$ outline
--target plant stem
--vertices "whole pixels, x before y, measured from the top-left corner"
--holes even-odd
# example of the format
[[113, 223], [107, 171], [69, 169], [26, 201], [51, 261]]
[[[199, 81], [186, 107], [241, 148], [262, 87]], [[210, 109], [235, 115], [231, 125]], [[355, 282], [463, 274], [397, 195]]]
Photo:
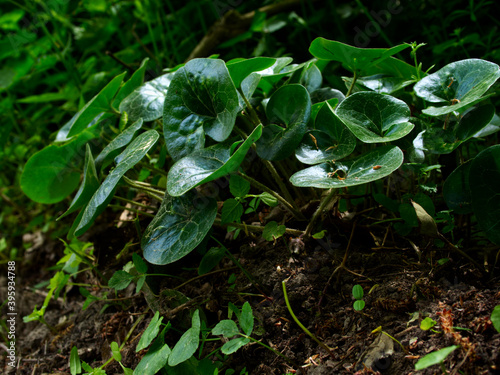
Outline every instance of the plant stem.
[[330, 354], [333, 349], [333, 348], [328, 347], [327, 345], [322, 342], [303, 325], [294, 314], [288, 299], [285, 283], [287, 279], [286, 279], [282, 281], [282, 286], [286, 305], [290, 314], [294, 320], [304, 332], [308, 335], [323, 348]]
[[130, 211], [130, 212], [134, 212], [134, 213], [146, 216], [153, 218], [156, 216], [153, 214], [148, 213], [144, 211], [136, 209], [115, 204], [110, 204], [109, 207], [112, 208]]
[[261, 190], [267, 192], [273, 196], [281, 202], [285, 207], [287, 209], [293, 214], [296, 219], [301, 220], [306, 220], [300, 211], [299, 211], [280, 195], [273, 190], [264, 185], [252, 178], [238, 171], [238, 173], [241, 177], [246, 180], [252, 185]]
[[119, 196], [115, 196], [114, 198], [126, 203], [128, 203], [135, 206], [155, 211], [158, 210], [154, 207], [136, 202], [137, 201], [130, 200]]
[[354, 70], [353, 77], [351, 84], [348, 91], [346, 95], [346, 97], [350, 96], [354, 88], [355, 83], [357, 79], [357, 72], [358, 71]]
[[141, 161], [140, 166], [151, 171], [162, 175], [166, 177], [168, 176], [168, 173], [165, 171], [161, 169], [154, 167], [147, 163]]
[[[257, 232], [263, 232], [265, 227], [256, 225], [250, 225], [238, 223], [228, 223], [222, 224], [220, 219], [215, 219], [214, 223], [215, 225], [219, 225], [223, 227], [232, 226], [236, 228], [246, 230], [244, 231]], [[286, 233], [288, 233], [295, 236], [299, 236], [304, 234], [304, 232], [300, 230], [294, 229], [286, 228]]]
[[248, 100], [244, 94], [241, 88], [238, 88], [238, 91], [242, 97], [244, 101], [250, 115], [250, 119], [252, 120], [254, 126], [261, 124], [261, 122], [256, 112], [253, 107]]
[[165, 193], [165, 191], [163, 191], [148, 187], [147, 185], [151, 186], [152, 185], [142, 183], [138, 181], [135, 181], [130, 179], [125, 176], [123, 176], [124, 181], [129, 185], [134, 188], [141, 190], [148, 193], [154, 198], [160, 201], [161, 202]]
[[321, 202], [318, 208], [314, 214], [306, 229], [304, 236], [308, 239], [310, 237], [313, 230], [316, 222], [319, 218], [321, 216], [322, 212], [335, 197], [336, 199], [336, 190], [332, 188], [329, 193]]

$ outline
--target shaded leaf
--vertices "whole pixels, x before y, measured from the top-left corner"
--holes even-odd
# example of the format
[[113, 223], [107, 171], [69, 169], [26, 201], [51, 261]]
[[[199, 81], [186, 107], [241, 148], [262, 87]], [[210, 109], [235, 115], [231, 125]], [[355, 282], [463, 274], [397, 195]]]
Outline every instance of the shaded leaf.
[[168, 365], [173, 367], [184, 361], [188, 360], [196, 351], [199, 345], [200, 327], [200, 323], [199, 310], [196, 310], [193, 315], [192, 320], [192, 327], [187, 330], [181, 337], [172, 350], [168, 359]]
[[244, 333], [248, 336], [250, 336], [253, 330], [254, 324], [254, 318], [253, 314], [252, 309], [249, 302], [247, 300], [243, 305], [242, 307], [241, 314], [239, 318], [239, 322], [242, 329]]
[[276, 221], [271, 221], [266, 224], [266, 225], [263, 231], [262, 236], [266, 241], [273, 241], [277, 238], [281, 237], [286, 231], [286, 226], [284, 225], [278, 225]]
[[215, 335], [222, 335], [227, 338], [230, 338], [238, 334], [239, 330], [236, 324], [233, 320], [227, 319], [226, 320], [222, 320], [218, 322], [216, 326], [212, 329], [212, 334]]
[[265, 127], [262, 133], [262, 137], [257, 141], [257, 153], [261, 158], [269, 160], [281, 160], [292, 154], [304, 135], [311, 111], [311, 104], [308, 92], [303, 86], [294, 84], [281, 87], [272, 95], [267, 105], [266, 110], [267, 118], [271, 124]]
[[265, 57], [255, 57], [257, 58], [245, 59], [234, 59], [227, 62], [226, 65], [232, 80], [236, 88], [239, 88], [244, 79], [248, 77], [251, 73], [261, 71], [266, 69], [272, 66], [276, 61], [276, 59]]
[[113, 107], [118, 109], [123, 99], [124, 99], [143, 83], [145, 72], [147, 67], [147, 63], [150, 58], [145, 58], [141, 63], [138, 69], [132, 74], [131, 78], [126, 81], [122, 86], [118, 92], [113, 102]]
[[495, 107], [489, 103], [488, 105], [484, 105], [473, 108], [465, 113], [454, 130], [455, 135], [457, 139], [461, 141], [465, 141], [472, 137], [480, 131], [489, 124], [493, 117], [495, 113]]
[[135, 277], [135, 276], [128, 273], [128, 272], [121, 270], [117, 270], [110, 279], [108, 283], [108, 286], [118, 291], [127, 288], [130, 283], [132, 282]]
[[225, 248], [221, 247], [212, 247], [203, 257], [200, 262], [198, 269], [198, 274], [201, 275], [205, 274], [213, 269], [220, 261], [224, 257], [225, 253]]
[[139, 343], [137, 344], [136, 351], [137, 352], [149, 346], [151, 342], [155, 339], [159, 332], [163, 318], [159, 316], [159, 311], [156, 311], [155, 315], [151, 320], [148, 326], [141, 336]]
[[148, 351], [141, 360], [135, 369], [133, 373], [135, 375], [154, 375], [162, 369], [166, 364], [171, 353], [171, 351], [168, 345], [164, 343], [164, 339], [162, 335], [156, 339], [153, 344]]
[[472, 202], [469, 181], [469, 173], [472, 162], [469, 161], [457, 167], [448, 177], [443, 184], [443, 197], [448, 207], [458, 214], [468, 214], [472, 213]]
[[373, 92], [359, 92], [349, 96], [337, 107], [336, 112], [337, 115], [357, 138], [366, 143], [374, 143], [389, 142], [401, 138], [410, 133], [414, 126], [412, 123], [408, 122], [410, 115], [410, 109], [406, 103], [391, 96], [380, 94]]
[[235, 199], [231, 198], [225, 201], [222, 208], [221, 215], [221, 224], [224, 224], [234, 222], [239, 222], [244, 210], [242, 204]]
[[144, 256], [147, 261], [154, 264], [168, 264], [180, 259], [193, 250], [203, 239], [210, 229], [215, 219], [217, 211], [217, 203], [214, 199], [205, 197], [200, 195], [197, 192], [191, 191], [179, 197], [172, 197], [166, 192], [163, 201], [157, 214], [147, 228], [142, 238], [141, 245], [144, 251]]
[[232, 131], [239, 108], [238, 95], [225, 64], [222, 60], [210, 59], [193, 59], [175, 72], [165, 99], [163, 123], [165, 139], [168, 151], [174, 160], [178, 160], [196, 150], [204, 147], [206, 134], [219, 143], [224, 141]]
[[240, 348], [244, 346], [250, 342], [250, 339], [242, 337], [238, 338], [236, 338], [229, 341], [224, 344], [221, 349], [222, 353], [223, 353], [227, 355], [231, 354], [235, 352]]
[[127, 171], [135, 166], [146, 154], [156, 142], [160, 135], [153, 129], [139, 135], [139, 136], [127, 146], [127, 148], [116, 158], [121, 161], [109, 174], [95, 193], [83, 211], [81, 219], [75, 231], [75, 235], [79, 236], [85, 232], [92, 224], [97, 217], [102, 213], [112, 198], [117, 185], [119, 181]]
[[432, 217], [428, 214], [424, 208], [417, 203], [412, 200], [411, 203], [413, 206], [417, 215], [418, 221], [419, 221], [420, 233], [426, 236], [433, 238], [438, 238], [439, 234], [436, 223]]

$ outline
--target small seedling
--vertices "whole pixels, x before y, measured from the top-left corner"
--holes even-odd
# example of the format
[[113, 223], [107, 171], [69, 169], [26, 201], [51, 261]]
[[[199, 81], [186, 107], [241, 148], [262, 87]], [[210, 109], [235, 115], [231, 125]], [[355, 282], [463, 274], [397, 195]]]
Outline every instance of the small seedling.
[[362, 287], [358, 284], [357, 284], [353, 286], [352, 293], [353, 298], [356, 300], [353, 305], [353, 307], [356, 311], [360, 311], [364, 309], [365, 305], [365, 301], [363, 300], [364, 292]]

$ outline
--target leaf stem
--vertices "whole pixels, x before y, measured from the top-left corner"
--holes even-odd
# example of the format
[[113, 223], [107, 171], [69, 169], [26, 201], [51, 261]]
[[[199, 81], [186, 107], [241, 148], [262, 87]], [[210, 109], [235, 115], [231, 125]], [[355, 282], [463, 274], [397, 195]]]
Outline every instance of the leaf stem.
[[322, 212], [335, 197], [336, 199], [337, 193], [336, 195], [336, 190], [332, 188], [326, 197], [321, 201], [319, 206], [308, 225], [305, 232], [304, 236], [308, 238], [310, 237], [313, 230], [316, 222], [319, 218], [321, 216]]
[[135, 209], [131, 207], [126, 207], [121, 205], [115, 204], [110, 204], [109, 207], [112, 208], [118, 209], [125, 210], [146, 216], [153, 218], [156, 216], [153, 214], [151, 214], [141, 210]]
[[147, 186], [151, 186], [150, 184], [139, 182], [141, 181], [136, 181], [132, 180], [125, 176], [123, 176], [124, 181], [129, 185], [134, 188], [141, 190], [148, 193], [154, 198], [160, 201], [161, 202], [165, 193], [165, 191], [158, 190]]
[[351, 95], [354, 88], [355, 83], [357, 79], [357, 72], [355, 69], [353, 73], [353, 78], [351, 84], [347, 93], [346, 96], [347, 97]]
[[[215, 218], [214, 225], [218, 225], [223, 227], [232, 226], [239, 229], [242, 229], [246, 231], [255, 232], [263, 232], [265, 227], [256, 225], [250, 225], [239, 223], [228, 223], [222, 224], [220, 219]], [[305, 233], [301, 230], [286, 228], [286, 233], [296, 236], [299, 236], [304, 234]]]
[[118, 196], [115, 195], [114, 199], [115, 198], [123, 202], [128, 203], [135, 206], [155, 211], [158, 210], [154, 207], [136, 202], [136, 201], [131, 200]]
[[298, 324], [300, 328], [316, 342], [330, 354], [333, 349], [329, 347], [321, 341], [304, 326], [298, 319], [295, 315], [292, 309], [287, 295], [286, 286], [286, 280], [288, 279], [286, 279], [282, 281], [282, 286], [286, 305], [290, 314], [295, 322]]
[[299, 220], [306, 220], [300, 211], [299, 211], [293, 206], [284, 198], [273, 190], [264, 185], [252, 178], [238, 171], [238, 173], [241, 177], [257, 188], [263, 191], [267, 192], [280, 201], [285, 207], [287, 209]]
[[237, 88], [238, 91], [242, 97], [244, 101], [250, 115], [250, 118], [255, 126], [256, 126], [262, 123], [261, 122], [255, 110], [246, 97], [243, 92], [241, 88]]

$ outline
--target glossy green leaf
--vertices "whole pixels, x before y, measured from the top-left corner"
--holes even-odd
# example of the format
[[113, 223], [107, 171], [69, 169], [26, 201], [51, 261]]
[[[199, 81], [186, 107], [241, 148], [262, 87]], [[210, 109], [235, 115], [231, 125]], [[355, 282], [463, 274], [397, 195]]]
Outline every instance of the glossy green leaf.
[[59, 220], [68, 215], [88, 203], [91, 198], [97, 189], [99, 188], [100, 184], [95, 166], [94, 160], [91, 153], [90, 146], [86, 143], [86, 150], [84, 167], [83, 176], [83, 180], [69, 208], [60, 216], [56, 219]]
[[212, 329], [212, 334], [215, 335], [222, 335], [227, 338], [231, 338], [239, 333], [239, 330], [236, 324], [233, 320], [225, 319], [227, 320], [222, 320], [218, 322], [216, 326]]
[[174, 160], [178, 160], [196, 150], [204, 147], [206, 134], [219, 143], [224, 141], [232, 131], [239, 108], [238, 94], [224, 62], [216, 59], [193, 59], [175, 72], [165, 99], [163, 122], [165, 139], [168, 151]]
[[120, 104], [119, 108], [120, 112], [127, 112], [129, 117], [133, 121], [137, 120], [141, 117], [146, 122], [155, 120], [161, 117], [163, 113], [165, 98], [174, 73], [167, 73], [143, 84], [127, 96]]
[[265, 86], [265, 92], [269, 92], [272, 87], [284, 77], [288, 76], [302, 68], [304, 64], [289, 64], [294, 60], [289, 57], [281, 57], [276, 59], [276, 62], [270, 67], [262, 71], [257, 72], [262, 78], [261, 85]]
[[460, 347], [459, 345], [453, 345], [428, 354], [423, 357], [419, 359], [415, 365], [415, 370], [422, 370], [430, 366], [442, 363], [446, 358], [450, 354], [456, 349]]
[[420, 133], [416, 138], [419, 138], [420, 146], [424, 151], [435, 154], [448, 154], [454, 151], [462, 142], [456, 138], [454, 133], [452, 129], [444, 129], [440, 127], [435, 127], [426, 130]]
[[136, 348], [136, 353], [143, 349], [147, 348], [151, 343], [157, 336], [159, 332], [162, 323], [163, 317], [159, 317], [159, 311], [156, 311], [155, 315], [151, 320], [148, 326], [141, 336]]
[[489, 135], [493, 134], [499, 131], [500, 131], [500, 117], [495, 113], [492, 119], [489, 124], [473, 136], [473, 137], [478, 138], [485, 137]]
[[143, 124], [143, 120], [139, 119], [132, 124], [110, 142], [106, 146], [96, 158], [95, 161], [96, 165], [102, 165], [102, 167], [106, 166], [103, 164], [106, 160], [111, 159], [116, 152], [123, 147], [129, 144], [135, 135], [136, 132], [141, 128]]
[[81, 362], [78, 354], [78, 350], [76, 346], [73, 346], [71, 350], [70, 357], [70, 369], [71, 375], [75, 375], [80, 374], [82, 370], [81, 367]]
[[[383, 94], [391, 94], [413, 83], [414, 81], [399, 77], [390, 76], [385, 74], [378, 74], [372, 76], [362, 77], [357, 79], [355, 84], [362, 87], [375, 92]], [[352, 78], [344, 78], [347, 86], [351, 86]]]
[[168, 345], [164, 343], [163, 335], [160, 335], [154, 342], [146, 354], [141, 360], [137, 366], [134, 370], [133, 375], [154, 375], [158, 373], [167, 363], [169, 357], [171, 353], [171, 350]]
[[196, 310], [193, 315], [192, 320], [192, 327], [187, 330], [181, 337], [172, 350], [168, 359], [168, 365], [173, 367], [184, 361], [188, 360], [196, 351], [199, 345], [200, 329], [200, 323], [199, 310]]
[[76, 139], [62, 146], [51, 145], [34, 154], [28, 161], [25, 166], [22, 174], [20, 184], [23, 191], [27, 196], [35, 202], [49, 204], [59, 202], [69, 195], [76, 189], [80, 182], [80, 177], [81, 173], [78, 169], [79, 165], [84, 159], [83, 145], [96, 136], [90, 131], [85, 131]]
[[295, 152], [297, 159], [306, 164], [318, 164], [326, 161], [337, 160], [341, 159], [349, 155], [353, 152], [356, 145], [356, 139], [351, 132], [337, 116], [329, 104], [326, 101], [316, 116], [314, 128], [305, 134], [299, 146]]
[[167, 190], [171, 196], [180, 196], [194, 187], [199, 185], [219, 178], [237, 170], [253, 143], [257, 141], [262, 135], [262, 125], [258, 125], [249, 136], [231, 156], [231, 150], [233, 142], [229, 141], [225, 142], [203, 149], [195, 151], [179, 160], [172, 166], [169, 172], [167, 182]]
[[76, 114], [73, 117], [69, 122], [69, 131], [66, 137], [70, 138], [84, 130], [99, 114], [111, 110], [111, 103], [121, 84], [126, 73], [122, 73], [116, 77], [109, 83], [94, 97]]
[[458, 140], [464, 141], [472, 137], [480, 131], [489, 124], [493, 117], [495, 113], [495, 107], [490, 104], [486, 105], [475, 107], [465, 113], [454, 130], [455, 135]]
[[75, 231], [75, 235], [79, 236], [85, 232], [92, 224], [97, 217], [102, 213], [112, 198], [117, 185], [120, 180], [127, 171], [135, 166], [146, 154], [156, 142], [160, 135], [153, 129], [139, 135], [139, 136], [127, 146], [127, 148], [117, 157], [120, 161], [116, 167], [111, 171], [98, 189], [94, 194], [84, 210], [80, 221]]
[[250, 336], [253, 330], [254, 324], [254, 318], [253, 314], [252, 309], [249, 302], [247, 300], [243, 305], [242, 307], [241, 314], [239, 318], [239, 322], [240, 326], [245, 334], [248, 336]]
[[131, 78], [126, 81], [122, 86], [118, 92], [113, 102], [113, 108], [119, 108], [120, 103], [136, 89], [143, 84], [145, 74], [149, 58], [145, 58], [141, 63], [140, 67], [132, 74]]
[[337, 61], [342, 63], [344, 67], [353, 72], [355, 71], [364, 75], [367, 70], [403, 50], [410, 47], [407, 43], [387, 49], [381, 48], [359, 48], [335, 41], [329, 40], [319, 37], [312, 42], [309, 50], [312, 55], [319, 59]]
[[401, 138], [410, 133], [414, 126], [412, 123], [408, 122], [410, 115], [410, 109], [406, 103], [391, 96], [380, 94], [373, 92], [359, 92], [349, 96], [337, 107], [336, 112], [337, 115], [357, 138], [366, 143], [374, 143], [389, 142]]
[[448, 207], [458, 214], [468, 214], [472, 213], [472, 202], [469, 181], [469, 175], [472, 162], [469, 161], [457, 167], [448, 177], [443, 184], [443, 197]]
[[141, 245], [144, 251], [144, 256], [147, 261], [154, 264], [168, 264], [180, 259], [193, 250], [203, 239], [210, 229], [215, 219], [217, 212], [217, 203], [214, 199], [205, 197], [200, 195], [193, 190], [179, 197], [173, 197], [166, 193], [159, 210], [157, 214], [147, 228], [142, 238]]
[[303, 187], [332, 188], [338, 188], [363, 184], [380, 179], [390, 174], [401, 166], [403, 159], [403, 152], [396, 146], [382, 146], [347, 162], [324, 163], [302, 170], [294, 174], [290, 179], [291, 183], [296, 186]]
[[300, 75], [299, 83], [307, 89], [310, 94], [320, 88], [322, 83], [322, 76], [321, 72], [316, 65], [314, 60], [305, 65]]
[[299, 144], [306, 130], [306, 126], [311, 112], [311, 104], [308, 92], [303, 86], [295, 84], [282, 86], [271, 97], [267, 105], [266, 110], [267, 118], [271, 124], [265, 127], [262, 133], [262, 136], [257, 143], [257, 154], [262, 158], [268, 160], [281, 160], [291, 155]]
[[494, 145], [480, 152], [473, 160], [470, 168], [469, 177], [469, 182], [471, 193], [473, 211], [481, 228], [485, 233], [489, 240], [500, 246], [500, 145]]
[[250, 342], [250, 339], [242, 337], [238, 338], [236, 338], [229, 341], [224, 344], [221, 349], [222, 353], [226, 354], [227, 355], [231, 354], [235, 352], [240, 348], [246, 345]]
[[251, 73], [264, 70], [272, 66], [276, 61], [276, 59], [265, 57], [255, 57], [257, 58], [245, 59], [237, 59], [231, 60], [226, 63], [227, 68], [235, 86], [235, 87], [239, 88], [244, 79], [250, 75]]
[[421, 112], [433, 116], [443, 115], [460, 109], [478, 102], [487, 97], [481, 97], [493, 84], [500, 76], [500, 69], [498, 65], [484, 60], [476, 59], [468, 59], [457, 61], [447, 65], [438, 71], [420, 80], [414, 87], [415, 94], [428, 102], [435, 103], [447, 103], [442, 107], [429, 107]]

